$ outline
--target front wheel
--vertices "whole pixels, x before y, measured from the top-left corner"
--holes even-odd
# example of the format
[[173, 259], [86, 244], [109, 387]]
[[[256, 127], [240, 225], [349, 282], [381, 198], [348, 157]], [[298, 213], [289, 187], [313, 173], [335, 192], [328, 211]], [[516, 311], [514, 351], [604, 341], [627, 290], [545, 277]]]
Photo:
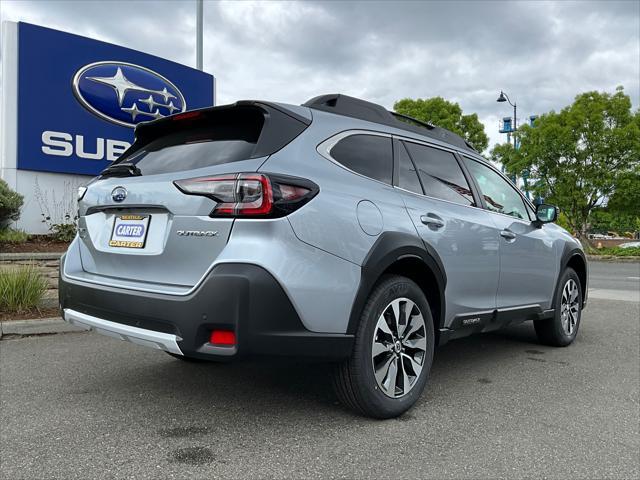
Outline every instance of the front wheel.
[[583, 293], [582, 292], [579, 277], [573, 269], [567, 268], [560, 278], [555, 294], [555, 310], [553, 318], [549, 319], [534, 321], [534, 327], [539, 340], [545, 344], [558, 347], [567, 346], [575, 340], [580, 325]]
[[354, 349], [350, 358], [336, 368], [334, 380], [337, 395], [345, 405], [367, 416], [384, 419], [399, 416], [414, 405], [425, 388], [432, 363], [435, 337], [432, 317], [428, 302], [422, 290], [410, 279], [394, 275], [384, 277], [373, 290], [363, 310], [356, 335]]

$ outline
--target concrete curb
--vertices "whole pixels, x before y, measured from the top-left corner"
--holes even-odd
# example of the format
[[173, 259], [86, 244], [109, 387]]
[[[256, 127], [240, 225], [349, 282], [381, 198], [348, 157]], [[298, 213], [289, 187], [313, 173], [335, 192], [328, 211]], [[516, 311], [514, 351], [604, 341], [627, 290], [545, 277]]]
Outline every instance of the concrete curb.
[[33, 252], [29, 253], [0, 253], [0, 261], [18, 261], [41, 260], [59, 260], [64, 253], [65, 252]]
[[587, 260], [591, 262], [598, 262], [621, 263], [640, 263], [640, 257], [635, 256], [623, 257], [607, 255], [587, 255]]
[[1, 328], [2, 336], [25, 336], [62, 333], [79, 332], [86, 330], [71, 325], [58, 316], [53, 318], [9, 321], [1, 322]]

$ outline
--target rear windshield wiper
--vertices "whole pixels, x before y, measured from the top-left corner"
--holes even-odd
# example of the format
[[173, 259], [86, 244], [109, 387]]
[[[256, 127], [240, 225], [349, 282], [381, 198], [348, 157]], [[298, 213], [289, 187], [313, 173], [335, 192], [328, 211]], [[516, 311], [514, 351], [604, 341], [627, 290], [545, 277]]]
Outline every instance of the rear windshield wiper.
[[135, 164], [127, 162], [121, 162], [123, 163], [114, 164], [105, 169], [101, 173], [101, 177], [118, 177], [139, 176], [143, 175], [141, 171]]

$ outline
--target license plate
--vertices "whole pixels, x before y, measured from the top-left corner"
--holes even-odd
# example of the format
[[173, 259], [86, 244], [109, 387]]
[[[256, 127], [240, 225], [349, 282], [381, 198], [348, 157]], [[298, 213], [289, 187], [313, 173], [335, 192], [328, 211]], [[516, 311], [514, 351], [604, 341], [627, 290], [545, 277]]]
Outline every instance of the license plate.
[[109, 246], [114, 247], [137, 248], [144, 248], [151, 216], [149, 215], [120, 215], [115, 217], [111, 238], [109, 242]]

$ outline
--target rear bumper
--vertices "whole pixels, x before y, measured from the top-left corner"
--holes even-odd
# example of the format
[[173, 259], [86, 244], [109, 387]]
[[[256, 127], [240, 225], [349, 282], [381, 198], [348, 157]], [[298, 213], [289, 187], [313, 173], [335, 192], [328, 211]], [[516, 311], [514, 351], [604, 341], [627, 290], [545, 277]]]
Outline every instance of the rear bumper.
[[[230, 263], [217, 265], [195, 291], [188, 295], [173, 295], [143, 292], [86, 283], [67, 278], [61, 269], [59, 284], [59, 301], [65, 320], [121, 339], [191, 357], [228, 359], [241, 355], [287, 355], [335, 360], [345, 358], [350, 354], [353, 343], [353, 335], [310, 332], [304, 327], [291, 302], [278, 282], [265, 269], [252, 264]], [[217, 329], [232, 330], [236, 333], [237, 344], [233, 346], [220, 346], [209, 343], [210, 332]]]

